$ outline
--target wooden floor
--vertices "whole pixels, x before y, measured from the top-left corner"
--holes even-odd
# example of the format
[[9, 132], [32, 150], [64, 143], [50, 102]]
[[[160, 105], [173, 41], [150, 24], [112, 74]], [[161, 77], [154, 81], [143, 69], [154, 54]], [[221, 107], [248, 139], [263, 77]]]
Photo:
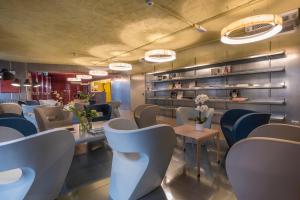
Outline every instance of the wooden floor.
[[[188, 143], [186, 152], [184, 153], [181, 148], [176, 148], [174, 153], [164, 181], [163, 180], [162, 186], [150, 194], [141, 199], [146, 200], [165, 200], [163, 199], [173, 200], [236, 200], [235, 196], [228, 181], [224, 167], [216, 162], [216, 151], [214, 141], [208, 141], [201, 149], [201, 177], [198, 181], [196, 177], [195, 153], [195, 145]], [[58, 200], [104, 200], [109, 199], [109, 194], [110, 174], [112, 158], [112, 152], [108, 147], [105, 147], [89, 152], [85, 155], [75, 156], [70, 170], [61, 196]], [[158, 121], [175, 126], [175, 119], [163, 117], [159, 117]], [[122, 112], [122, 117], [128, 118], [132, 117], [131, 112]], [[222, 141], [222, 156], [224, 156], [226, 148], [225, 141]], [[178, 137], [178, 146], [182, 145], [182, 141]], [[182, 173], [184, 168], [187, 173]]]

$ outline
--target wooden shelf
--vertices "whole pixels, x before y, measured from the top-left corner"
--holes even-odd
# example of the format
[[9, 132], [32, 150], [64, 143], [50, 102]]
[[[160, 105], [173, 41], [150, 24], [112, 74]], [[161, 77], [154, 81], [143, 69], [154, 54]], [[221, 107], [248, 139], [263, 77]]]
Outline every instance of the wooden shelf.
[[240, 71], [238, 72], [234, 72], [222, 75], [208, 75], [189, 77], [182, 77], [173, 79], [159, 80], [153, 80], [152, 83], [153, 83], [172, 82], [188, 80], [206, 79], [209, 78], [226, 77], [230, 76], [245, 75], [262, 73], [279, 72], [285, 71], [285, 67], [270, 67], [272, 68], [267, 68], [251, 70]]
[[285, 55], [285, 51], [277, 51], [279, 52], [275, 52], [266, 54], [262, 54], [250, 56], [239, 58], [232, 60], [225, 60], [207, 64], [198, 65], [188, 66], [180, 68], [174, 70], [170, 70], [161, 72], [147, 73], [149, 74], [156, 75], [154, 76], [161, 75], [171, 73], [176, 73], [194, 70], [209, 68], [214, 67], [218, 67], [227, 65], [231, 65], [243, 63], [253, 62], [263, 60], [272, 59], [283, 58]]
[[[252, 104], [269, 105], [281, 105], [285, 104], [285, 99], [252, 99], [244, 101], [233, 101], [229, 99], [223, 98], [211, 98], [207, 101], [213, 103], [224, 103], [241, 104]], [[192, 99], [184, 99], [186, 98], [181, 99], [177, 99], [162, 97], [151, 97], [146, 99], [150, 100], [154, 100], [171, 101], [185, 101], [194, 102], [194, 100]]]
[[213, 86], [201, 87], [189, 88], [185, 88], [167, 89], [159, 89], [153, 90], [150, 92], [156, 92], [173, 91], [189, 91], [206, 90], [222, 90], [239, 89], [280, 89], [285, 88], [285, 85], [273, 85], [269, 86]]

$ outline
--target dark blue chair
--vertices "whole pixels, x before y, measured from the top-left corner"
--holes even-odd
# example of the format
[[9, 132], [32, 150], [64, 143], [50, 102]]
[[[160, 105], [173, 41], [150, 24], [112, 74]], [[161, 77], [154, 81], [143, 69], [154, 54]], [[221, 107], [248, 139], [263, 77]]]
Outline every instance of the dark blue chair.
[[37, 130], [34, 124], [33, 124], [29, 121], [21, 117], [11, 117], [7, 118], [1, 118], [0, 121], [0, 126], [8, 127], [16, 130], [23, 134], [25, 136], [27, 136], [38, 133], [37, 132]]
[[93, 118], [92, 121], [94, 122], [99, 121], [103, 121], [110, 120], [111, 118], [112, 109], [110, 105], [108, 104], [93, 104], [95, 105], [91, 105], [85, 106], [86, 109], [95, 110], [98, 112], [100, 112], [104, 115], [97, 117]]
[[24, 116], [13, 113], [1, 113], [0, 115], [0, 119], [3, 118], [24, 118], [22, 117]]
[[225, 138], [230, 148], [233, 144], [234, 144], [242, 139], [246, 138], [251, 132], [251, 131], [260, 126], [269, 123], [270, 118], [270, 114], [262, 113], [258, 113], [254, 111], [241, 109], [233, 109], [225, 112], [220, 121], [221, 128]]

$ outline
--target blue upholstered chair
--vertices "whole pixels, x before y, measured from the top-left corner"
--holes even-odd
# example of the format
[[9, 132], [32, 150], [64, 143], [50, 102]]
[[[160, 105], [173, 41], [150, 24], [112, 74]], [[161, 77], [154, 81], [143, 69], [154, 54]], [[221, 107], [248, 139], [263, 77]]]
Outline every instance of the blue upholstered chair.
[[25, 136], [30, 136], [28, 135], [36, 134], [37, 132], [37, 130], [34, 124], [33, 124], [29, 121], [23, 118], [19, 117], [10, 117], [8, 118], [0, 118], [0, 126], [7, 127], [14, 129], [21, 133]]
[[87, 109], [96, 110], [97, 112], [102, 113], [102, 116], [96, 117], [91, 120], [94, 121], [104, 121], [109, 120], [111, 119], [111, 115], [112, 111], [111, 106], [108, 104], [96, 104], [92, 105], [88, 105], [84, 107]]
[[230, 148], [234, 143], [235, 143], [242, 139], [246, 138], [251, 132], [251, 131], [260, 126], [268, 123], [270, 119], [270, 114], [262, 113], [258, 113], [254, 111], [241, 109], [233, 109], [226, 112], [225, 112], [220, 121], [222, 131], [227, 142]]

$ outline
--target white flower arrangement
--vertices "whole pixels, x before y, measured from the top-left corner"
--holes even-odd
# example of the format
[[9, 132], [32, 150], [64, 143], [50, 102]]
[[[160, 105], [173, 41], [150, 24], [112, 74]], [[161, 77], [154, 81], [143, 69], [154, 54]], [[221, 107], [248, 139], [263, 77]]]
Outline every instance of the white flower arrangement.
[[200, 116], [196, 117], [196, 123], [200, 124], [204, 124], [205, 123], [207, 119], [207, 115], [206, 114], [209, 109], [210, 108], [206, 105], [204, 103], [209, 100], [209, 97], [205, 94], [202, 94], [198, 95], [195, 99], [195, 104], [197, 105], [195, 109], [197, 111], [199, 111], [199, 115]]

